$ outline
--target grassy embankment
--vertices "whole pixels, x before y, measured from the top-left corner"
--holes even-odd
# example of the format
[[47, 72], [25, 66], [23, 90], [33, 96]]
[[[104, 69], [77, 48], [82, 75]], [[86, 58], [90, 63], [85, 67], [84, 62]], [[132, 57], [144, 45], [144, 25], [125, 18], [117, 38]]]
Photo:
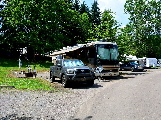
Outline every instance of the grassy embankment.
[[34, 63], [30, 63], [22, 61], [22, 66], [20, 69], [19, 66], [18, 60], [4, 59], [0, 59], [0, 85], [6, 85], [13, 86], [17, 89], [22, 90], [55, 90], [53, 91], [57, 90], [52, 85], [50, 82], [48, 82], [45, 80], [37, 78], [18, 78], [12, 74], [16, 71], [18, 72], [23, 71], [28, 72], [26, 65], [30, 65], [32, 69], [36, 64], [36, 71], [40, 72], [43, 71], [49, 71], [49, 67], [53, 64], [51, 63], [47, 63], [43, 62], [35, 64]]

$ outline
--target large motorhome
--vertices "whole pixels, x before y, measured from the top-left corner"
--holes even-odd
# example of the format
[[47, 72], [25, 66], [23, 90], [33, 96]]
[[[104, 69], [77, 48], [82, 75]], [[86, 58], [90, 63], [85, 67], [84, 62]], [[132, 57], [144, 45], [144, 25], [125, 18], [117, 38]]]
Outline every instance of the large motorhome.
[[103, 41], [97, 41], [93, 42], [85, 44], [79, 44], [76, 46], [65, 48], [64, 49], [64, 53], [63, 50], [55, 52], [49, 56], [53, 56], [53, 58], [57, 55], [63, 55], [65, 59], [66, 58], [73, 58], [82, 60], [82, 61], [90, 67], [92, 67], [96, 77], [99, 77], [104, 78], [110, 76], [119, 76], [119, 70], [118, 51], [118, 47], [116, 43]]

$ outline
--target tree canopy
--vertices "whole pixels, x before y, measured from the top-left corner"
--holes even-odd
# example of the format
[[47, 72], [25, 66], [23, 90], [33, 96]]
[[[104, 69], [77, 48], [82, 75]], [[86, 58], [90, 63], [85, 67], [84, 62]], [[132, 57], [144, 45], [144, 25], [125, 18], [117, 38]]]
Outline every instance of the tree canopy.
[[[41, 54], [48, 53], [52, 51], [57, 50], [65, 46], [71, 46], [75, 45], [79, 43], [84, 43], [90, 40], [95, 41], [93, 40], [106, 39], [112, 42], [117, 42], [119, 49], [120, 55], [125, 54], [130, 54], [135, 55], [139, 57], [154, 57], [161, 58], [161, 32], [160, 23], [161, 19], [160, 12], [161, 2], [158, 0], [126, 0], [125, 6], [125, 12], [130, 15], [130, 22], [123, 28], [121, 28], [119, 23], [115, 20], [114, 13], [110, 10], [105, 10], [101, 13], [97, 0], [94, 1], [90, 9], [85, 2], [80, 3], [80, 0], [58, 0], [54, 1], [48, 0], [11, 0], [9, 1], [5, 0], [3, 4], [0, 5], [0, 15], [1, 19], [2, 27], [0, 27], [1, 34], [0, 35], [0, 46], [5, 46], [9, 52], [10, 51], [16, 50], [27, 46], [29, 56], [36, 54], [34, 53]], [[4, 47], [0, 47], [0, 52], [2, 48]]]
[[161, 18], [160, 14], [161, 8], [161, 1], [155, 0], [148, 0], [150, 1], [144, 0], [127, 0], [125, 4], [125, 12], [130, 14], [130, 19], [129, 17], [130, 23], [128, 26], [129, 30], [130, 28], [131, 37], [128, 38], [131, 38], [131, 44], [135, 45], [135, 54], [138, 56], [143, 57], [141, 56], [154, 57], [161, 57], [161, 29], [160, 24]]

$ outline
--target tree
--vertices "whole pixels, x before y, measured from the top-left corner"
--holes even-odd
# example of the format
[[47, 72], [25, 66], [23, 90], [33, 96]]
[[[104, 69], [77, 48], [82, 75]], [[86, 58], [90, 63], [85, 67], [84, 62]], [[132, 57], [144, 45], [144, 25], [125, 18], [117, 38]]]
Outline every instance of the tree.
[[118, 27], [118, 22], [116, 21], [114, 16], [113, 15], [114, 13], [110, 10], [106, 10], [102, 13], [100, 25], [98, 25], [99, 33], [98, 31], [99, 35], [98, 35], [100, 39], [108, 39], [108, 41], [112, 42], [116, 41], [116, 35], [117, 29], [119, 26]]
[[[88, 15], [90, 15], [90, 11], [87, 5], [85, 4], [85, 2], [82, 3], [80, 7], [79, 13], [80, 12], [80, 14], [87, 13]], [[90, 16], [89, 17], [90, 17]]]
[[7, 3], [7, 7], [3, 10], [4, 21], [2, 29], [4, 31], [3, 42], [4, 44], [8, 44], [11, 49], [17, 49], [21, 48], [26, 47], [29, 49], [28, 53], [32, 53], [33, 55], [29, 55], [29, 56], [33, 56], [31, 59], [34, 57], [34, 53], [44, 54], [44, 53], [58, 49], [62, 48], [64, 46], [71, 46], [86, 41], [88, 33], [88, 27], [84, 26], [84, 24], [88, 24], [88, 16], [85, 14], [79, 15], [79, 12], [72, 9], [72, 7], [71, 0], [68, 1], [64, 0], [60, 0], [55, 2], [46, 0], [38, 0], [40, 1], [34, 0], [30, 1], [16, 0], [12, 0]]
[[55, 2], [43, 0], [35, 1], [37, 0], [31, 1], [13, 0], [7, 3], [8, 6], [3, 11], [3, 13], [5, 21], [3, 25], [3, 30], [5, 31], [4, 36], [4, 43], [9, 44], [11, 48], [16, 48], [16, 49], [24, 47], [32, 48], [35, 52], [42, 53], [49, 52], [49, 51], [61, 48], [69, 39], [66, 39], [66, 37], [62, 32], [64, 21], [61, 21], [63, 20], [65, 15], [70, 16], [71, 12], [68, 5], [62, 0]]
[[91, 27], [91, 25], [89, 24], [91, 24], [89, 20], [90, 19], [88, 13], [84, 13], [79, 15], [81, 20], [80, 22], [82, 23], [80, 24], [82, 29], [81, 31], [81, 35], [82, 39], [80, 39], [81, 41], [77, 43], [83, 43], [87, 42], [87, 38], [88, 39], [90, 35], [89, 30]]
[[91, 34], [90, 37], [91, 35], [90, 39], [93, 40], [107, 39], [110, 42], [116, 42], [116, 40], [117, 30], [119, 26], [117, 20], [116, 22], [114, 15], [113, 17], [114, 13], [110, 10], [105, 10], [102, 14], [100, 18], [100, 24], [98, 25], [94, 25], [94, 27], [92, 27], [90, 31]]
[[[125, 12], [130, 14], [130, 18], [129, 19], [132, 26], [132, 37], [134, 42], [135, 40], [136, 50], [137, 51], [136, 55], [140, 57], [146, 56], [149, 57], [161, 57], [161, 55], [159, 54], [161, 51], [160, 47], [161, 43], [159, 40], [160, 38], [160, 24], [159, 26], [161, 19], [160, 14], [159, 10], [160, 11], [161, 2], [157, 0], [153, 0], [149, 1], [145, 0], [127, 0], [125, 4]], [[157, 54], [158, 56], [155, 55]]]
[[80, 10], [80, 4], [79, 6], [80, 1], [78, 0], [74, 0], [73, 5], [73, 10], [78, 11]]
[[135, 42], [133, 39], [132, 32], [133, 27], [132, 29], [133, 24], [132, 26], [132, 24], [128, 24], [123, 28], [118, 29], [117, 36], [117, 41], [116, 41], [118, 45], [120, 57], [124, 55], [124, 54], [129, 55], [136, 55], [136, 49], [137, 45], [136, 47]]
[[[2, 0], [0, 3], [0, 37], [2, 37], [3, 31], [1, 30], [4, 16], [2, 14], [2, 9], [3, 11], [6, 5], [4, 1], [5, 0]], [[1, 40], [0, 42], [1, 44]]]
[[100, 14], [101, 14], [100, 10], [98, 6], [97, 0], [94, 0], [94, 3], [92, 4], [91, 11], [91, 21], [94, 27], [94, 25], [100, 25], [101, 20], [100, 19]]
[[70, 46], [75, 45], [79, 42], [77, 41], [81, 42], [79, 41], [85, 41], [84, 35], [83, 33], [88, 31], [84, 29], [83, 28], [81, 16], [77, 13], [79, 12], [75, 12], [74, 10], [71, 10], [70, 15], [69, 13], [67, 17], [65, 13], [64, 16], [62, 16], [61, 22], [63, 22], [62, 27], [61, 33], [67, 38], [65, 39], [69, 39], [66, 41], [67, 42], [63, 44], [66, 46]]

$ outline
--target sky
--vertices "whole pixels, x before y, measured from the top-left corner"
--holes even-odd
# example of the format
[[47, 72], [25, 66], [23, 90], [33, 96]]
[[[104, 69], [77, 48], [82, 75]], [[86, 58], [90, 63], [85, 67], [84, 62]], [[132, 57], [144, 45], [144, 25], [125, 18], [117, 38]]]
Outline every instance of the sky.
[[[106, 9], [106, 10], [111, 9], [111, 11], [115, 13], [116, 15], [115, 14], [115, 18], [119, 23], [123, 23], [120, 25], [123, 27], [129, 22], [128, 17], [129, 19], [129, 15], [124, 13], [124, 5], [126, 1], [127, 0], [97, 0], [98, 4], [99, 4], [98, 6], [102, 12]], [[81, 2], [85, 1], [85, 5], [86, 3], [88, 7], [91, 8], [91, 7], [94, 2], [94, 0], [80, 0]]]

